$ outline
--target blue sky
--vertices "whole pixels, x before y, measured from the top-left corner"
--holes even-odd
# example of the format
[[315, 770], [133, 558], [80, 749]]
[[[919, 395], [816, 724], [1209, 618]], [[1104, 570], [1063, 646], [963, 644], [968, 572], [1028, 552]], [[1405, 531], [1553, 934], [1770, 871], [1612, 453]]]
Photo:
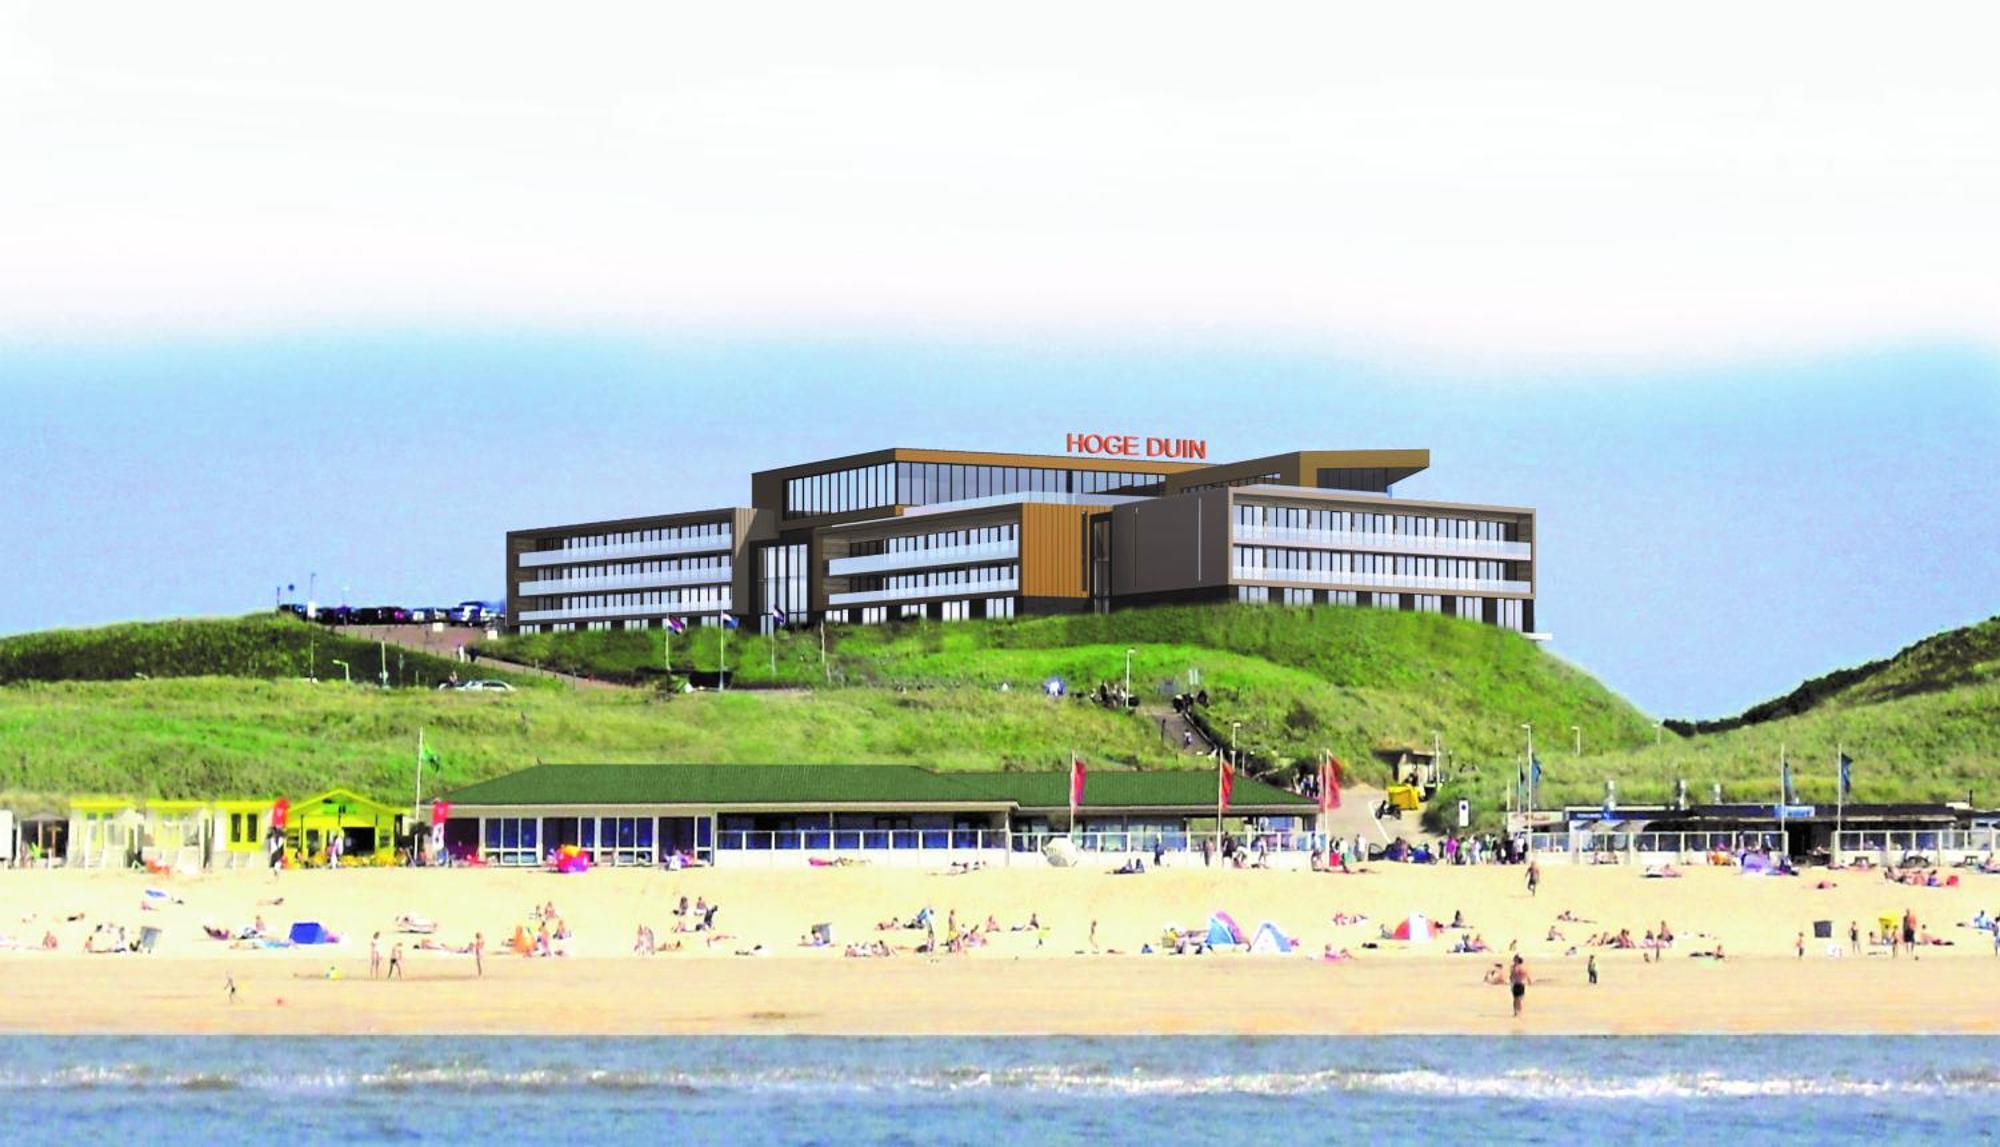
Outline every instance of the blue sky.
[[355, 1], [335, 21], [247, 0], [187, 5], [0, 6], [0, 290], [1, 632], [124, 618], [249, 610], [317, 570], [325, 598], [450, 600], [497, 593], [506, 528], [746, 501], [749, 470], [894, 443], [1045, 452], [1078, 427], [1207, 437], [1218, 458], [1305, 447], [1428, 446], [1435, 464], [1406, 494], [1532, 504], [1541, 511], [1542, 624], [1570, 656], [1659, 714], [1715, 715], [1995, 609], [2000, 371], [1999, 5], [1948, 0], [1890, 18], [1859, 0], [1687, 0], [1660, 14], [1587, 0], [1399, 5], [1279, 0], [1242, 14], [1187, 0], [1018, 0], [1000, 16], [918, 0], [677, 5], [615, 0], [560, 15], [512, 0]]
[[112, 349], [17, 345], [7, 350], [0, 446], [15, 483], [0, 512], [14, 579], [0, 602], [0, 633], [138, 617], [231, 613], [267, 607], [278, 583], [304, 585], [315, 570], [325, 600], [445, 602], [500, 593], [502, 534], [509, 528], [747, 502], [749, 470], [890, 444], [1057, 453], [1071, 428], [1205, 437], [1218, 459], [1296, 448], [1428, 447], [1434, 468], [1401, 487], [1402, 495], [1532, 505], [1540, 511], [1541, 627], [1557, 635], [1553, 647], [1659, 715], [1711, 715], [1734, 711], [1810, 676], [2000, 610], [2000, 358], [1964, 347], [1920, 347], [1819, 359], [1765, 360], [1652, 375], [1453, 373], [1322, 353], [1118, 346], [858, 342], [773, 336], [731, 340], [354, 332], [230, 341], [138, 342]]

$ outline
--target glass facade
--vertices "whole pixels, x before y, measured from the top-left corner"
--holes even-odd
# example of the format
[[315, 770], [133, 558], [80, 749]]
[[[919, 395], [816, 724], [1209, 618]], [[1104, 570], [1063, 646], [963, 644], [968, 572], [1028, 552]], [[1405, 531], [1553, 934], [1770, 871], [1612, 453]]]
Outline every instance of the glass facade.
[[1019, 527], [1015, 522], [1000, 525], [979, 527], [856, 541], [850, 546], [849, 556], [857, 557], [890, 554], [920, 554], [936, 551], [955, 551], [979, 546], [1000, 545], [1019, 542]]
[[1358, 553], [1263, 546], [1239, 545], [1233, 547], [1233, 575], [1248, 580], [1314, 581], [1333, 582], [1348, 581], [1364, 584], [1390, 584], [1403, 581], [1411, 586], [1428, 588], [1425, 580], [1466, 582], [1465, 589], [1495, 592], [1513, 592], [1500, 586], [1515, 581], [1508, 562], [1366, 552]]
[[782, 611], [788, 624], [806, 624], [810, 613], [808, 544], [803, 543], [765, 545], [759, 548], [760, 627], [766, 628], [775, 621], [770, 614], [774, 608]]
[[1235, 523], [1239, 531], [1275, 529], [1322, 532], [1378, 534], [1414, 539], [1438, 539], [1497, 542], [1518, 541], [1518, 529], [1512, 522], [1445, 515], [1430, 515], [1386, 510], [1321, 509], [1288, 505], [1238, 504], [1235, 508]]
[[536, 552], [567, 551], [582, 551], [624, 546], [639, 546], [649, 543], [691, 541], [730, 541], [732, 532], [731, 522], [696, 523], [688, 525], [537, 539]]
[[1164, 474], [1148, 472], [1000, 466], [942, 463], [892, 462], [786, 480], [784, 517], [791, 518], [854, 512], [896, 506], [923, 506], [1023, 493], [1158, 495], [1164, 488]]

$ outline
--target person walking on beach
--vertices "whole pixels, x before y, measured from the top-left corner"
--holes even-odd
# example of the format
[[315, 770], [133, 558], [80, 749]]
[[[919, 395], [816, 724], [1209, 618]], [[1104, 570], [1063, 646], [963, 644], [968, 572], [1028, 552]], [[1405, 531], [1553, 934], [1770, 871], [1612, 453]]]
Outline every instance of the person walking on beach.
[[403, 944], [399, 941], [394, 944], [389, 955], [386, 978], [401, 978], [403, 969]]
[[1598, 985], [1598, 968], [1595, 953], [1592, 953], [1588, 958], [1586, 967], [1588, 983], [1593, 986]]
[[1913, 960], [1919, 959], [1916, 949], [1917, 920], [1913, 910], [1907, 907], [1902, 922], [1902, 944], [1911, 951]]
[[1532, 982], [1532, 978], [1523, 958], [1517, 954], [1513, 959], [1508, 979], [1512, 1001], [1512, 1015], [1516, 1018], [1521, 1016], [1527, 985]]
[[1540, 871], [1538, 862], [1530, 860], [1526, 874], [1526, 887], [1531, 897], [1537, 896], [1540, 879]]
[[1802, 931], [1797, 933], [1795, 941], [1796, 958], [1801, 960], [1804, 958], [1806, 945], [1804, 935]]
[[380, 977], [382, 959], [380, 945], [381, 934], [378, 930], [371, 936], [369, 955], [369, 974], [371, 979]]
[[1861, 944], [1859, 935], [1858, 922], [1851, 920], [1849, 932], [1850, 946], [1853, 954], [1857, 956], [1861, 955]]
[[1090, 946], [1093, 953], [1099, 952], [1098, 935], [1098, 922], [1094, 919], [1090, 923], [1089, 940]]
[[476, 932], [471, 948], [475, 963], [476, 976], [483, 978], [483, 955], [484, 945], [483, 932]]
[[226, 974], [226, 992], [228, 1003], [232, 1005], [236, 1002], [237, 994], [237, 987], [232, 974]]

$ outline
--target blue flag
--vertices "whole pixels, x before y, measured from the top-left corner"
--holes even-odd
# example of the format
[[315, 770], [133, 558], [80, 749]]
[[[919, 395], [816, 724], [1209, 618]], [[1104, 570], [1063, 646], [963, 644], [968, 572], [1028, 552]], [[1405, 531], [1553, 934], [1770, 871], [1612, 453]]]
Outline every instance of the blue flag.
[[782, 609], [774, 606], [770, 611], [770, 617], [773, 623], [779, 627], [783, 627], [786, 623], [786, 615]]
[[1531, 759], [1531, 773], [1532, 783], [1539, 788], [1542, 778], [1542, 766], [1538, 756]]
[[1842, 798], [1850, 796], [1852, 791], [1851, 778], [1851, 767], [1853, 763], [1850, 757], [1843, 753], [1838, 757], [1839, 788]]
[[722, 616], [722, 623], [725, 629], [732, 630], [739, 628], [740, 623], [736, 617], [732, 614], [724, 613]]
[[674, 634], [683, 634], [686, 628], [686, 622], [684, 618], [669, 616], [666, 620], [667, 628]]

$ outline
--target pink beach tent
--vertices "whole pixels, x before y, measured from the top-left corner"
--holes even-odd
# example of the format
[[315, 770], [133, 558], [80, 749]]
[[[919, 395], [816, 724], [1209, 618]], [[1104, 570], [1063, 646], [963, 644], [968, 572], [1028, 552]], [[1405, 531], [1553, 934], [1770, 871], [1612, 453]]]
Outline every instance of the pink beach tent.
[[1433, 930], [1430, 921], [1421, 913], [1412, 913], [1390, 933], [1390, 939], [1419, 943], [1429, 943], [1433, 937]]

